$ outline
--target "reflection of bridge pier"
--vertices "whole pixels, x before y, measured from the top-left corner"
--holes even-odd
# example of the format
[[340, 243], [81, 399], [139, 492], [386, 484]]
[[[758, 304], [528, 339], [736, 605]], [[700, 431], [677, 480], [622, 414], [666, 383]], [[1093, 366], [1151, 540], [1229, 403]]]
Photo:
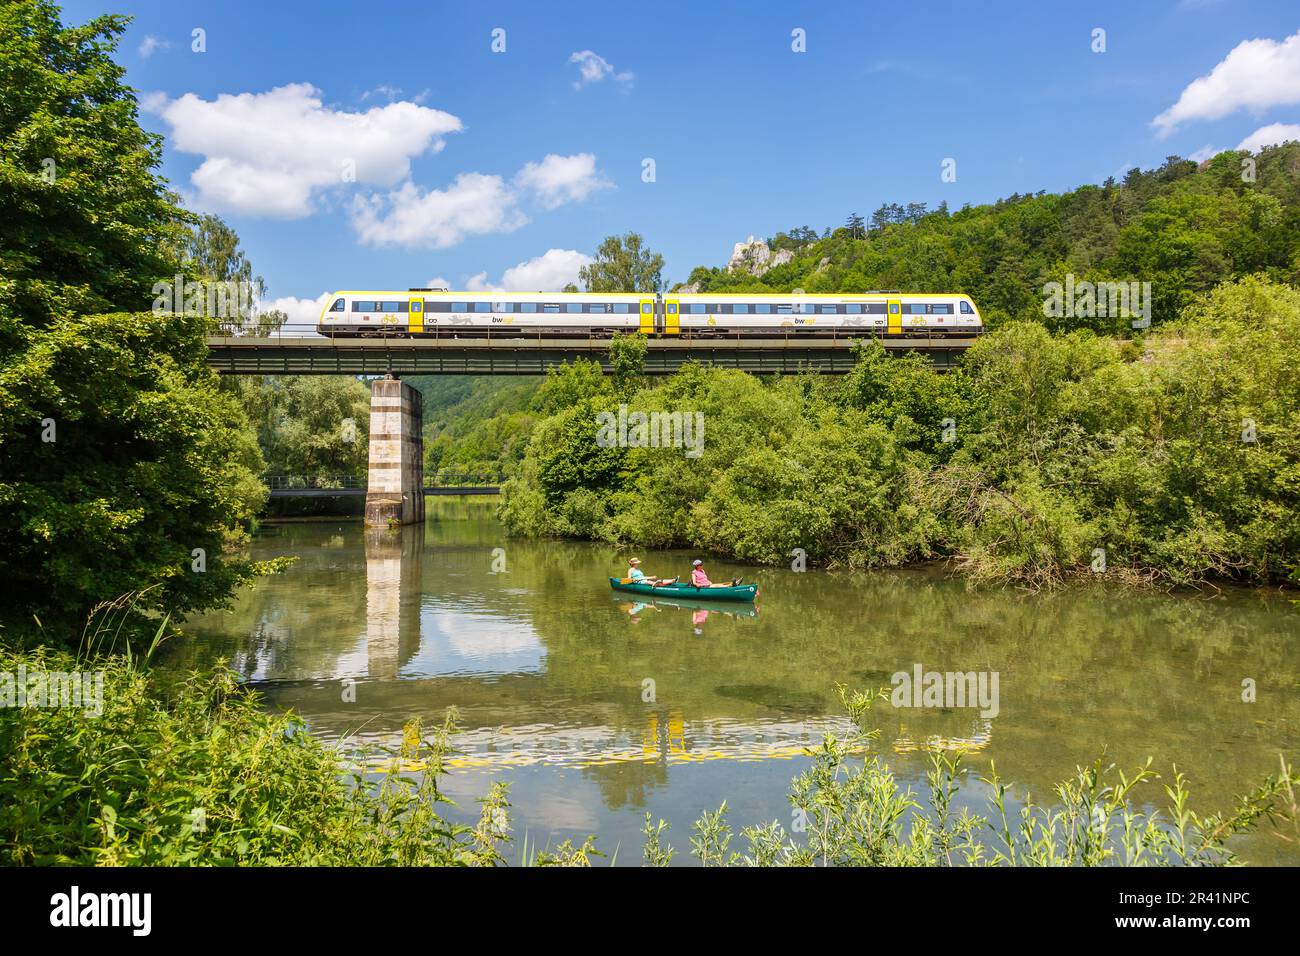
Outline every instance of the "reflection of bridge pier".
[[368, 487], [365, 506], [365, 522], [367, 526], [387, 527], [393, 524], [409, 524], [423, 522], [425, 513], [424, 498], [422, 424], [422, 405], [420, 393], [409, 385], [391, 376], [373, 381], [370, 418]]
[[395, 529], [367, 528], [365, 532], [367, 636], [368, 675], [373, 679], [394, 680], [401, 666], [419, 649], [423, 526]]

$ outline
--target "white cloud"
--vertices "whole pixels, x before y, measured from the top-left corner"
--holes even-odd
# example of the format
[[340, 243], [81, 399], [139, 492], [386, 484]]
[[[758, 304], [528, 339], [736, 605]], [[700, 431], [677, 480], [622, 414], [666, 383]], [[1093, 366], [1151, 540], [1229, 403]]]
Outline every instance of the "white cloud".
[[306, 332], [305, 326], [315, 326], [318, 322], [322, 312], [332, 293], [326, 292], [314, 299], [291, 297], [281, 297], [270, 300], [263, 300], [258, 303], [260, 313], [275, 310], [284, 312], [287, 316], [287, 324], [293, 332]]
[[425, 287], [434, 289], [441, 288], [450, 289], [450, 283], [445, 278], [439, 277], [426, 280]]
[[526, 223], [527, 219], [516, 207], [516, 195], [499, 176], [462, 172], [446, 190], [434, 189], [423, 193], [411, 182], [384, 196], [358, 197], [353, 203], [352, 224], [362, 241], [374, 245], [415, 245], [445, 248], [456, 244], [469, 235], [508, 232]]
[[205, 157], [190, 179], [198, 191], [197, 204], [210, 210], [295, 219], [311, 214], [316, 193], [348, 181], [346, 174], [351, 172], [357, 183], [389, 187], [409, 177], [411, 158], [443, 149], [445, 135], [462, 129], [461, 121], [449, 113], [403, 101], [374, 107], [364, 112], [343, 112], [323, 106], [319, 91], [309, 84], [291, 84], [262, 93], [224, 94], [209, 102], [191, 93], [172, 101], [156, 95], [145, 98], [144, 104], [172, 126], [171, 144], [178, 150]]
[[1258, 152], [1265, 147], [1276, 145], [1290, 141], [1300, 141], [1300, 125], [1292, 124], [1274, 123], [1256, 130], [1240, 142], [1235, 149], [1242, 150], [1247, 150], [1253, 153]]
[[539, 163], [528, 162], [509, 184], [501, 176], [462, 172], [448, 188], [423, 191], [409, 182], [383, 196], [357, 197], [352, 207], [352, 224], [362, 241], [376, 245], [404, 245], [447, 249], [469, 236], [513, 231], [528, 222], [528, 217], [519, 207], [526, 195], [535, 195], [544, 207], [551, 210], [567, 202], [582, 201], [595, 190], [612, 186], [598, 172], [594, 155], [585, 153], [567, 157], [550, 154]]
[[575, 90], [589, 84], [599, 82], [611, 77], [617, 82], [625, 86], [630, 86], [635, 76], [630, 72], [616, 72], [612, 64], [591, 50], [585, 50], [571, 54], [568, 62], [579, 65], [579, 78], [574, 84]]
[[1256, 113], [1271, 107], [1300, 103], [1300, 31], [1280, 42], [1265, 38], [1243, 41], [1206, 75], [1198, 78], [1186, 87], [1176, 103], [1152, 121], [1162, 138], [1173, 132], [1180, 124], [1192, 121], [1218, 119], [1244, 108]]
[[1199, 164], [1215, 156], [1220, 151], [1208, 144], [1188, 155], [1189, 159]]
[[612, 186], [596, 170], [596, 157], [590, 153], [580, 153], [572, 156], [549, 154], [540, 162], [528, 162], [516, 177], [516, 182], [520, 187], [533, 191], [546, 208], [552, 209], [571, 201], [582, 201], [594, 191]]
[[149, 58], [154, 53], [160, 50], [168, 50], [171, 46], [171, 42], [150, 34], [145, 36], [137, 49], [138, 54], [143, 58]]
[[499, 283], [489, 283], [486, 271], [478, 273], [467, 281], [466, 287], [467, 291], [502, 291], [557, 292], [570, 283], [577, 284], [579, 270], [595, 260], [579, 251], [553, 248], [542, 255], [525, 261], [505, 270]]

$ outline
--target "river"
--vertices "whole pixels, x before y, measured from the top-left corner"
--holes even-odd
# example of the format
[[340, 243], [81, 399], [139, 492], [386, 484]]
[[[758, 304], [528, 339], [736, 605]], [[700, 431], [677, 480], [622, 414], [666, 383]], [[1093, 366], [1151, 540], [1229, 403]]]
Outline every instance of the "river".
[[[1050, 787], [1102, 754], [1128, 772], [1151, 756], [1167, 780], [1174, 765], [1186, 774], [1197, 811], [1221, 810], [1300, 750], [1300, 612], [1283, 593], [1238, 591], [1171, 596], [1092, 586], [1043, 595], [971, 587], [934, 569], [855, 574], [756, 568], [711, 559], [707, 567], [715, 582], [742, 575], [762, 588], [755, 606], [696, 607], [632, 600], [611, 590], [606, 580], [623, 572], [627, 555], [601, 544], [508, 539], [493, 515], [493, 501], [429, 500], [428, 522], [396, 531], [368, 530], [350, 519], [265, 524], [253, 543], [254, 558], [297, 555], [296, 565], [243, 591], [229, 610], [191, 619], [187, 637], [170, 648], [164, 666], [179, 668], [225, 659], [276, 708], [291, 708], [332, 744], [398, 746], [404, 722], [417, 715], [431, 726], [454, 704], [463, 727], [444, 787], [468, 820], [492, 780], [509, 782], [515, 860], [523, 839], [543, 847], [591, 833], [619, 865], [639, 863], [644, 812], [669, 820], [678, 862], [689, 862], [690, 826], [726, 798], [733, 828], [774, 819], [791, 826], [788, 785], [824, 732], [846, 729], [834, 687], [887, 688], [895, 671], [972, 671], [998, 675], [997, 707], [895, 708], [885, 701], [870, 712], [881, 734], [874, 744], [901, 782], [923, 794], [928, 748], [962, 748], [967, 768], [960, 804], [986, 814], [988, 789], [978, 778], [993, 760], [1015, 798], [1051, 802]], [[1300, 865], [1300, 850], [1266, 827], [1231, 844], [1246, 862]], [[647, 574], [686, 575], [692, 555], [684, 552], [641, 552]], [[1160, 781], [1139, 787], [1139, 799], [1163, 806]], [[1245, 680], [1254, 681], [1256, 700], [1242, 701]]]

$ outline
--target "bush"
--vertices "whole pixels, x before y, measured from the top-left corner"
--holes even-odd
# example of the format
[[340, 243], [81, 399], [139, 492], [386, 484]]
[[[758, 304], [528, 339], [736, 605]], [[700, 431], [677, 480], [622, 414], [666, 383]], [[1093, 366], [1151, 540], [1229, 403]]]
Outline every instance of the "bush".
[[[240, 687], [233, 672], [221, 668], [166, 685], [120, 656], [91, 660], [40, 649], [27, 655], [0, 651], [0, 673], [102, 671], [103, 714], [91, 717], [78, 707], [0, 707], [0, 855], [13, 865], [493, 865], [501, 861], [497, 846], [507, 835], [505, 787], [492, 787], [476, 827], [451, 824], [436, 813], [447, 801], [437, 786], [453, 725], [450, 721], [425, 740], [417, 723], [407, 726], [407, 748], [375, 784], [318, 741], [294, 714], [269, 715], [261, 711], [257, 695]], [[406, 772], [414, 768], [428, 771], [415, 777]]]

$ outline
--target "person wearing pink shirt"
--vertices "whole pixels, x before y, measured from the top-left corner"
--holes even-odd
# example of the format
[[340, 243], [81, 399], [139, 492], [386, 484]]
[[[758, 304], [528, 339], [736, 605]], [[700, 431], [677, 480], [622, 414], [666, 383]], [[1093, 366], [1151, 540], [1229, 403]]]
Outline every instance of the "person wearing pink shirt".
[[713, 584], [708, 577], [703, 567], [703, 562], [697, 558], [692, 563], [691, 581], [692, 585], [698, 588], [720, 588], [733, 586], [739, 583], [740, 578], [735, 579], [729, 584]]

